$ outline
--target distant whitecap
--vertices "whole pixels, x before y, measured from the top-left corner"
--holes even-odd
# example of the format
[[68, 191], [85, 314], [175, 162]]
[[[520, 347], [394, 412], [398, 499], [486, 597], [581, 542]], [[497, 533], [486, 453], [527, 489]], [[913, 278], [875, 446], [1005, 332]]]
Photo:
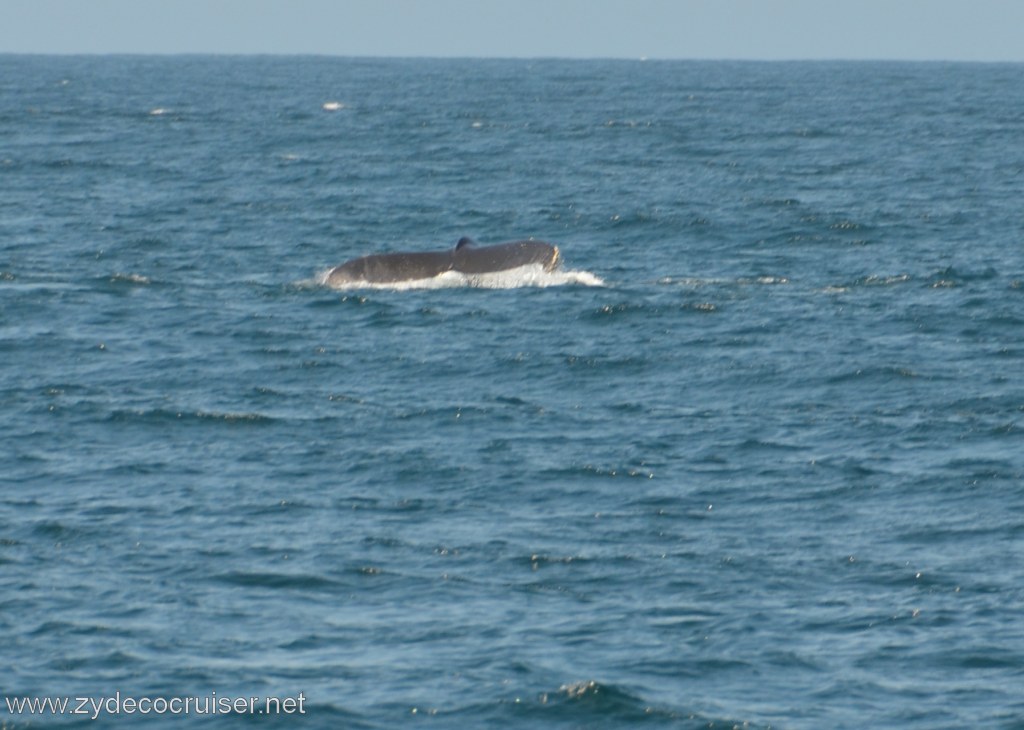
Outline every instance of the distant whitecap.
[[329, 101], [322, 104], [322, 109], [326, 111], [338, 111], [345, 108], [345, 106], [343, 103], [335, 101]]
[[110, 283], [118, 284], [123, 283], [129, 284], [146, 285], [150, 284], [151, 282], [150, 278], [139, 274], [131, 273], [123, 273], [119, 272], [112, 275], [109, 279]]
[[159, 116], [163, 115], [167, 113], [167, 109], [160, 107], [151, 109], [148, 115], [153, 116]]

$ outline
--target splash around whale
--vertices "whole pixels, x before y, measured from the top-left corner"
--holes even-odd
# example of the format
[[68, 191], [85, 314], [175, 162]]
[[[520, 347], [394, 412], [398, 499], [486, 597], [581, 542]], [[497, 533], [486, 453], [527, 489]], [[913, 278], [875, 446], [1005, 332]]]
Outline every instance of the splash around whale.
[[377, 254], [356, 258], [325, 272], [319, 278], [321, 283], [333, 288], [431, 288], [451, 286], [474, 286], [494, 288], [510, 288], [522, 286], [544, 286], [573, 283], [602, 286], [600, 278], [586, 272], [560, 272], [561, 255], [557, 246], [546, 242], [529, 239], [482, 246], [465, 236], [451, 249], [442, 251]]

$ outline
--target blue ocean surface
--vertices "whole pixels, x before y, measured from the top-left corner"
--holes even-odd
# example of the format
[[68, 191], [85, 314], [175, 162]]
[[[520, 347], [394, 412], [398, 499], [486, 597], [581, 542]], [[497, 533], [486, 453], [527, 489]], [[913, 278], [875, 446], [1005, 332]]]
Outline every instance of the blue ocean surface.
[[[0, 728], [183, 726], [182, 713], [126, 711], [125, 698], [303, 698], [302, 713], [206, 713], [202, 727], [435, 728], [1024, 728], [1024, 69], [1021, 65], [362, 59], [302, 57], [0, 57], [0, 695]], [[336, 290], [322, 284], [327, 269], [365, 253], [444, 250], [466, 235], [488, 243], [532, 237], [559, 245], [564, 269], [480, 287], [472, 282]], [[89, 716], [12, 708], [12, 699], [119, 698], [110, 710]]]

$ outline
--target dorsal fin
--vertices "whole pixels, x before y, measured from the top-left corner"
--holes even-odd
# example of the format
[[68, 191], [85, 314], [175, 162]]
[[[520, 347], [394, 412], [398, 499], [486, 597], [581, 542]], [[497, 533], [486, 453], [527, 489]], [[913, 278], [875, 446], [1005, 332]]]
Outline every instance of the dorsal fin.
[[469, 237], [460, 238], [455, 247], [455, 251], [458, 251], [464, 248], [476, 246], [477, 245], [476, 241]]

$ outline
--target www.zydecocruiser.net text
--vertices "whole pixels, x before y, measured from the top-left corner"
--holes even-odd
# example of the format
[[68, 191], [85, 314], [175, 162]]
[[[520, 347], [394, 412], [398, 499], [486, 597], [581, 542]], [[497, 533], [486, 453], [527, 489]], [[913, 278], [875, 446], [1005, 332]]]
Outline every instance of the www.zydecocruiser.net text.
[[306, 714], [306, 697], [300, 692], [296, 697], [261, 697], [257, 696], [239, 697], [218, 696], [216, 691], [207, 696], [163, 697], [132, 697], [117, 692], [109, 697], [62, 696], [56, 697], [5, 697], [7, 712], [12, 715], [46, 715], [87, 716], [94, 720], [104, 715], [114, 716], [125, 715], [224, 715], [228, 714], [277, 715]]

